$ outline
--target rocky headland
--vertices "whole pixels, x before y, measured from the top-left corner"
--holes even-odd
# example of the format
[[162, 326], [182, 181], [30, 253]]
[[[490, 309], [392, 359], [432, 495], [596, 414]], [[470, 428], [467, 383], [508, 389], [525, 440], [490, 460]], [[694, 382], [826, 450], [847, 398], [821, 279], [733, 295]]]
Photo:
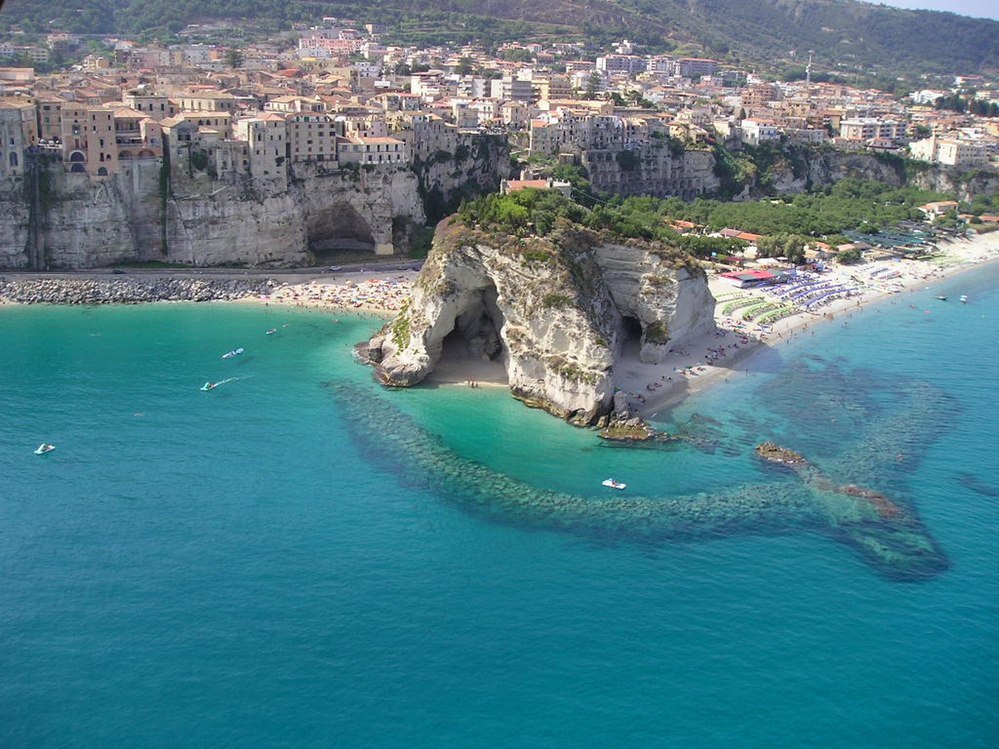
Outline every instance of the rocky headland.
[[492, 361], [502, 366], [512, 394], [530, 406], [542, 408], [576, 425], [606, 424], [608, 415], [623, 420], [629, 418], [627, 398], [616, 397], [615, 365], [627, 356], [650, 362], [662, 362], [672, 346], [714, 330], [714, 301], [701, 268], [691, 256], [659, 243], [640, 241], [588, 229], [562, 216], [541, 236], [532, 232], [504, 233], [485, 223], [470, 222], [458, 215], [438, 226], [431, 253], [415, 282], [411, 302], [367, 344], [367, 357], [375, 366], [378, 379], [387, 386], [410, 387], [426, 379], [445, 355]]

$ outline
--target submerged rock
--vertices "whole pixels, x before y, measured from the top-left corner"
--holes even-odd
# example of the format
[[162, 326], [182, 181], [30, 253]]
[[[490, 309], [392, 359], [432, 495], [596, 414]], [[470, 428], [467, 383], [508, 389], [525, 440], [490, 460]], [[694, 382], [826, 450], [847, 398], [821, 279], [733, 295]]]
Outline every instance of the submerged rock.
[[755, 450], [756, 455], [762, 459], [771, 462], [792, 466], [805, 466], [809, 465], [808, 461], [800, 454], [789, 449], [772, 442], [766, 442], [757, 446]]

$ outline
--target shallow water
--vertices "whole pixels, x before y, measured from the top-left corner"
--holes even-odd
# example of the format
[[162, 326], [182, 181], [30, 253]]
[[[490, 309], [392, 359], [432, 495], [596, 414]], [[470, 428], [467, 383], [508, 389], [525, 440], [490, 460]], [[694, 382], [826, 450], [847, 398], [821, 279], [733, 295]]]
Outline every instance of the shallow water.
[[[999, 371], [999, 280], [994, 269], [952, 281], [951, 295], [970, 294], [970, 304], [942, 303], [922, 290], [775, 352], [758, 368], [686, 403], [663, 426], [698, 438], [667, 450], [621, 450], [488, 389], [431, 388], [385, 393], [350, 356], [350, 346], [378, 325], [372, 320], [286, 310], [184, 305], [100, 309], [22, 308], [0, 310], [0, 712], [0, 744], [7, 746], [234, 744], [432, 746], [670, 745], [731, 747], [775, 745], [992, 747], [999, 736], [994, 675], [999, 665], [999, 503], [988, 491], [998, 486], [999, 405], [993, 372]], [[751, 447], [770, 438], [806, 455], [826, 476], [880, 489], [905, 511], [904, 539], [926, 538], [941, 565], [903, 576], [908, 556], [872, 555], [858, 539], [894, 539], [897, 528], [860, 505], [757, 462]], [[608, 475], [629, 482], [625, 493], [599, 486]], [[42, 440], [58, 447], [45, 457], [31, 454]], [[246, 353], [226, 362], [219, 357], [239, 345]], [[201, 385], [235, 378], [209, 393]]]

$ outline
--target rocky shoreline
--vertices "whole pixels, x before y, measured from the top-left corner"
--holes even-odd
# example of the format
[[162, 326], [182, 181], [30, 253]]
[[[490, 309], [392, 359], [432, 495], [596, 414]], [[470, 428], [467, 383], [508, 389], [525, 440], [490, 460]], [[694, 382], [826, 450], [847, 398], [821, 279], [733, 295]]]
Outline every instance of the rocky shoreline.
[[0, 302], [28, 304], [98, 305], [105, 304], [135, 304], [164, 301], [187, 301], [191, 302], [228, 301], [270, 293], [272, 282], [266, 279], [202, 279], [180, 278], [117, 278], [103, 279], [81, 278], [39, 278], [11, 279], [0, 277]]

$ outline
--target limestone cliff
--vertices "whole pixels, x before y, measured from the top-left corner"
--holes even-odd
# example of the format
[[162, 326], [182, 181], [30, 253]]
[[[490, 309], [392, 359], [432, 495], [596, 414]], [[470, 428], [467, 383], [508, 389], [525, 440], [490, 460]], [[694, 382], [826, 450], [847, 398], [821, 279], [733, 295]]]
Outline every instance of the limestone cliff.
[[123, 262], [156, 261], [194, 265], [236, 264], [271, 267], [297, 266], [325, 262], [333, 250], [363, 250], [381, 254], [392, 253], [400, 224], [423, 224], [424, 216], [416, 178], [411, 171], [397, 167], [330, 171], [308, 166], [298, 167], [282, 185], [260, 184], [247, 179], [219, 182], [202, 173], [175, 168], [169, 181], [159, 161], [151, 160], [126, 164], [116, 176], [96, 180], [84, 174], [65, 173], [60, 164], [44, 165], [24, 178], [9, 179], [0, 184], [0, 268], [71, 269], [102, 267]]
[[383, 384], [408, 387], [425, 379], [441, 359], [447, 345], [463, 347], [465, 353], [503, 363], [513, 396], [582, 426], [592, 424], [611, 410], [615, 385], [615, 363], [624, 355], [638, 355], [643, 361], [660, 361], [676, 342], [714, 330], [714, 302], [701, 269], [692, 260], [661, 245], [609, 238], [563, 220], [545, 237], [520, 238], [487, 233], [462, 226], [455, 220], [441, 224], [408, 306], [369, 343], [369, 355]]
[[469, 200], [497, 191], [501, 180], [511, 177], [510, 141], [504, 135], [458, 132], [448, 134], [449, 140], [442, 144], [446, 148], [434, 147], [436, 143], [431, 137], [424, 142], [409, 142], [414, 151], [413, 170], [419, 181], [419, 187], [428, 219], [434, 223], [456, 210], [462, 200]]
[[747, 198], [773, 194], [795, 194], [832, 185], [845, 178], [875, 181], [898, 187], [909, 185], [946, 194], [956, 195], [959, 200], [971, 202], [976, 195], [987, 195], [999, 191], [999, 173], [983, 170], [970, 172], [943, 165], [909, 161], [896, 157], [875, 155], [870, 153], [843, 151], [831, 148], [800, 148], [790, 153], [798, 158], [778, 158], [761, 174], [757, 174], [754, 182], [747, 183], [742, 197]]

